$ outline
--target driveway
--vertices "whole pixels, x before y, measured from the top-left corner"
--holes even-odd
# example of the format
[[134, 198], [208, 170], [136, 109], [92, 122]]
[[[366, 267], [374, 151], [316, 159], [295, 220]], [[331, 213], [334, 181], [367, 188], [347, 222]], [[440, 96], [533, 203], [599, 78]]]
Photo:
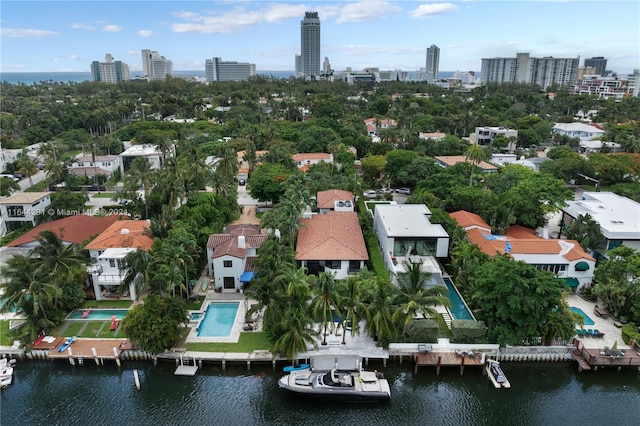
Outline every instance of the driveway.
[[238, 192], [237, 190], [238, 196], [238, 205], [243, 206], [251, 205], [252, 206], [256, 206], [259, 204], [258, 200], [253, 199], [247, 190], [247, 185], [242, 185], [244, 186], [238, 186]]
[[255, 224], [260, 225], [260, 219], [256, 215], [256, 206], [248, 205], [243, 206], [242, 214], [240, 218], [233, 222], [232, 224]]

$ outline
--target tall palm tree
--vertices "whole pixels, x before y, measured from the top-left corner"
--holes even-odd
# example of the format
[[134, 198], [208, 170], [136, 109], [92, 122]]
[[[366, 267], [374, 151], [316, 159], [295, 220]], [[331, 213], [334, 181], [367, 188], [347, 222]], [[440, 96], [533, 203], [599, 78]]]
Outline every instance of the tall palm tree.
[[149, 194], [151, 183], [156, 173], [152, 170], [149, 162], [144, 157], [138, 157], [132, 161], [125, 184], [130, 191], [137, 191], [141, 184], [143, 186], [145, 207], [145, 218], [149, 218]]
[[299, 352], [306, 351], [309, 344], [313, 345], [314, 349], [317, 345], [315, 342], [316, 331], [312, 329], [312, 324], [307, 313], [298, 307], [289, 307], [284, 313], [282, 321], [282, 328], [285, 330], [276, 340], [273, 348], [276, 353], [281, 353], [287, 357], [293, 364], [295, 361]]
[[399, 291], [394, 302], [400, 306], [393, 312], [393, 319], [397, 322], [402, 324], [404, 334], [409, 323], [415, 318], [417, 314], [421, 314], [425, 317], [439, 318], [439, 314], [432, 306], [442, 305], [448, 307], [452, 306], [448, 297], [442, 295], [447, 293], [446, 287], [442, 286], [435, 286], [428, 288], [427, 285], [431, 278], [431, 273], [422, 270], [420, 263], [411, 263], [406, 260], [404, 264], [407, 272], [397, 274], [397, 279]]
[[[367, 306], [362, 302], [362, 282], [359, 277], [349, 276], [346, 281], [341, 281], [337, 287], [337, 293], [339, 297], [338, 302], [338, 306], [344, 317], [342, 321], [351, 323], [351, 336], [360, 335], [360, 330], [359, 321], [364, 315]], [[346, 344], [346, 326], [343, 332], [342, 344]]]
[[36, 239], [38, 243], [31, 251], [32, 256], [35, 257], [34, 266], [41, 269], [54, 279], [54, 283], [59, 286], [62, 281], [75, 281], [74, 276], [81, 274], [86, 274], [86, 267], [89, 263], [88, 259], [76, 244], [66, 245], [52, 230], [46, 230], [39, 233]]
[[135, 300], [139, 300], [143, 293], [147, 292], [152, 293], [156, 293], [153, 283], [155, 279], [156, 273], [153, 263], [153, 258], [151, 253], [143, 250], [137, 250], [127, 254], [124, 258], [121, 264], [121, 272], [124, 272], [124, 277], [120, 286], [119, 292], [128, 291], [131, 283], [134, 283], [135, 289]]
[[576, 240], [584, 250], [590, 253], [600, 246], [605, 240], [605, 236], [602, 234], [600, 224], [588, 213], [584, 215], [579, 215], [569, 227], [565, 233], [566, 238]]
[[311, 306], [313, 315], [316, 319], [320, 319], [324, 329], [322, 345], [327, 345], [326, 337], [329, 323], [333, 323], [333, 319], [336, 314], [340, 318], [340, 313], [338, 307], [338, 295], [333, 273], [322, 272], [317, 276], [312, 276], [312, 288], [315, 295], [311, 301]]
[[482, 161], [486, 159], [486, 153], [484, 149], [481, 145], [477, 144], [471, 144], [464, 154], [466, 161], [471, 162], [472, 167], [470, 176], [469, 185], [472, 186], [473, 184], [473, 176], [476, 166]]
[[33, 186], [32, 176], [38, 172], [38, 168], [36, 162], [27, 155], [26, 149], [22, 149], [22, 154], [19, 159], [17, 163], [18, 167], [18, 171], [28, 178], [30, 186]]
[[396, 326], [392, 317], [395, 294], [395, 289], [389, 281], [378, 279], [369, 300], [366, 312], [366, 324], [365, 329], [370, 337], [376, 338], [383, 346], [387, 346], [397, 335]]
[[232, 147], [227, 145], [222, 150], [220, 154], [221, 158], [216, 167], [216, 172], [219, 172], [222, 180], [228, 182], [232, 182], [236, 176], [238, 172], [239, 166], [237, 158], [237, 153]]

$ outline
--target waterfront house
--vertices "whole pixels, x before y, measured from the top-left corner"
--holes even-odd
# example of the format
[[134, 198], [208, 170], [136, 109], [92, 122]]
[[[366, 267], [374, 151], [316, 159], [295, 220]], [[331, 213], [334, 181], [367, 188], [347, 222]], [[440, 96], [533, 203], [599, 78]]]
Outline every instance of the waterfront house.
[[606, 252], [623, 244], [640, 251], [640, 203], [611, 192], [584, 192], [581, 200], [569, 201], [563, 209], [560, 227], [562, 235], [578, 216], [589, 214], [600, 226], [600, 230], [606, 239], [594, 252], [595, 259], [606, 258]]
[[[137, 250], [150, 251], [154, 240], [148, 235], [149, 222], [145, 220], [120, 220], [115, 222], [84, 247], [89, 252], [91, 263], [90, 269], [91, 279], [96, 300], [100, 300], [112, 298], [119, 298], [118, 289], [127, 273], [123, 268], [123, 260], [128, 254]], [[130, 283], [128, 292], [124, 292], [123, 297], [135, 300], [137, 296], [134, 283]]]
[[430, 285], [444, 285], [441, 269], [437, 259], [448, 257], [449, 236], [441, 224], [434, 224], [430, 223], [431, 213], [427, 206], [422, 204], [376, 204], [374, 215], [374, 229], [378, 240], [385, 266], [390, 273], [391, 279], [395, 282], [395, 274], [407, 272], [405, 263], [420, 263], [423, 271], [431, 273]]
[[584, 251], [576, 240], [550, 239], [537, 235], [535, 230], [516, 225], [510, 227], [504, 235], [496, 235], [491, 232], [491, 228], [479, 215], [461, 210], [449, 214], [466, 232], [467, 240], [491, 257], [506, 255], [517, 261], [522, 261], [533, 266], [537, 269], [554, 273], [572, 291], [576, 291], [591, 284], [595, 267], [595, 259]]
[[324, 214], [317, 214], [301, 219], [298, 234], [295, 259], [307, 268], [308, 274], [317, 274], [321, 272], [328, 272], [333, 274], [335, 279], [346, 279], [349, 275], [357, 273], [364, 267], [364, 262], [369, 259], [366, 246], [358, 218], [357, 213], [350, 211], [328, 211]]
[[51, 203], [50, 192], [19, 192], [0, 200], [0, 212], [1, 216], [0, 223], [0, 237], [9, 232], [24, 226], [35, 226], [37, 216], [47, 214], [47, 209]]
[[257, 249], [267, 240], [267, 235], [262, 233], [259, 225], [243, 224], [229, 225], [225, 228], [223, 233], [210, 235], [207, 244], [207, 261], [211, 280], [216, 290], [240, 290], [252, 280], [255, 271], [254, 264], [257, 254]]
[[326, 214], [330, 211], [347, 211], [354, 212], [354, 195], [349, 191], [334, 189], [324, 191], [319, 191], [316, 198], [317, 202], [317, 207], [321, 215]]

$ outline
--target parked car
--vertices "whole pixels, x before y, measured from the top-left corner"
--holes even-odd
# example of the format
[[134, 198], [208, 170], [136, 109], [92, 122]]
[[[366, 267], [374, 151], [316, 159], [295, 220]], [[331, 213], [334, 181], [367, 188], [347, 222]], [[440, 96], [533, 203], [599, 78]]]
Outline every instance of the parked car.
[[381, 188], [381, 190], [380, 190], [382, 194], [389, 194], [394, 192], [395, 191], [391, 188]]
[[98, 190], [102, 191], [106, 191], [106, 189], [104, 185], [100, 185], [98, 188], [98, 184], [94, 183], [93, 183], [89, 189], [89, 191], [98, 191]]
[[245, 186], [246, 184], [246, 180], [244, 179], [239, 179], [238, 181], [238, 185], [241, 186]]
[[376, 198], [378, 194], [377, 193], [375, 190], [366, 190], [368, 191], [364, 191], [363, 196], [369, 198]]
[[409, 188], [404, 187], [396, 189], [396, 193], [407, 195], [409, 195], [411, 194], [411, 190]]

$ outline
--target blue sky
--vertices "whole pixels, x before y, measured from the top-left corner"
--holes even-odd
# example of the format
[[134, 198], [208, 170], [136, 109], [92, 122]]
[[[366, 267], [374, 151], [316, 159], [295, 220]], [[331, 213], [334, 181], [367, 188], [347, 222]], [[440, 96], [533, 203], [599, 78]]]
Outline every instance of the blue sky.
[[255, 63], [257, 70], [294, 70], [294, 55], [300, 51], [300, 23], [305, 11], [318, 11], [321, 22], [322, 61], [326, 55], [335, 71], [349, 67], [358, 70], [367, 67], [413, 71], [425, 66], [426, 47], [434, 44], [440, 47], [440, 71], [480, 70], [482, 57], [515, 57], [517, 52], [528, 52], [534, 57], [580, 57], [581, 66], [585, 57], [604, 56], [609, 60], [607, 68], [624, 74], [640, 67], [640, 1], [517, 1], [451, 1], [446, 2], [404, 1], [238, 1], [90, 0], [46, 1], [3, 0], [0, 4], [0, 72], [22, 72], [89, 71], [92, 60], [103, 61], [106, 52], [129, 64], [133, 76], [141, 70], [141, 49], [152, 49], [174, 62], [174, 70], [204, 70], [205, 59], [216, 56], [223, 60]]

